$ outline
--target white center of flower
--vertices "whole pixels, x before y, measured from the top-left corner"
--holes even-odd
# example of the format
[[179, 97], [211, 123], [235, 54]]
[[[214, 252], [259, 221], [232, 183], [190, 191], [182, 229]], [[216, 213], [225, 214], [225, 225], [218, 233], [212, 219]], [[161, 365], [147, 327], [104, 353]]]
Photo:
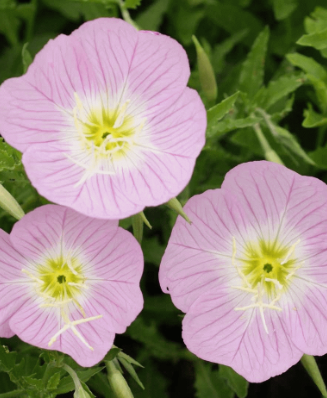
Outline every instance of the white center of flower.
[[276, 305], [288, 288], [292, 278], [295, 276], [297, 270], [301, 268], [302, 263], [297, 260], [294, 256], [295, 250], [300, 241], [298, 241], [290, 247], [284, 247], [274, 242], [259, 241], [255, 243], [251, 242], [245, 245], [242, 258], [236, 258], [237, 251], [235, 238], [233, 236], [233, 247], [232, 262], [242, 282], [241, 286], [232, 286], [232, 288], [244, 291], [252, 295], [252, 304], [242, 307], [236, 307], [235, 311], [245, 311], [249, 309], [258, 308], [264, 328], [267, 334], [269, 333], [264, 314], [264, 310], [269, 310], [282, 311], [282, 308]]
[[[35, 292], [41, 299], [40, 307], [55, 308], [59, 309], [59, 314], [65, 325], [49, 340], [48, 346], [50, 347], [62, 333], [69, 329], [91, 350], [94, 350], [87, 342], [84, 336], [77, 330], [76, 326], [86, 322], [90, 322], [102, 317], [102, 315], [87, 317], [83, 308], [79, 301], [83, 296], [85, 290], [89, 289], [86, 278], [83, 273], [83, 267], [78, 263], [77, 259], [67, 256], [66, 258], [60, 257], [56, 259], [49, 259], [43, 262], [42, 265], [36, 266], [36, 273], [23, 269], [22, 272], [28, 276], [34, 285]], [[73, 321], [69, 320], [70, 308], [71, 305], [78, 309], [84, 318]]]
[[79, 145], [70, 153], [65, 155], [74, 163], [85, 170], [83, 177], [76, 185], [80, 185], [95, 174], [110, 175], [115, 175], [117, 172], [117, 164], [122, 165], [127, 160], [131, 164], [132, 154], [138, 142], [140, 134], [143, 129], [146, 122], [145, 118], [134, 117], [129, 110], [130, 100], [126, 100], [123, 104], [119, 104], [111, 110], [102, 103], [92, 107], [85, 107], [76, 92], [74, 93], [76, 104], [73, 110], [74, 125], [77, 133], [77, 138]]

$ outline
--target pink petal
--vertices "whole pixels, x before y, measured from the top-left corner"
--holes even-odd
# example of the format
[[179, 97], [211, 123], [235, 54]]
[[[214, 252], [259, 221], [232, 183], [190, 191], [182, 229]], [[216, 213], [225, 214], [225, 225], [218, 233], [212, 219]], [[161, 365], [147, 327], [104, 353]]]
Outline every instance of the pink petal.
[[318, 283], [311, 283], [295, 277], [287, 293], [288, 299], [283, 306], [283, 319], [286, 329], [295, 345], [303, 352], [310, 355], [324, 355], [327, 350], [327, 317], [326, 313], [327, 299], [326, 286]]
[[[48, 349], [58, 350], [69, 355], [78, 363], [82, 366], [89, 367], [94, 365], [102, 360], [113, 344], [114, 337], [114, 333], [108, 329], [104, 318], [97, 319], [76, 326], [77, 331], [82, 335], [93, 350], [89, 348], [69, 329], [62, 333], [53, 344], [49, 347], [48, 343], [55, 334], [64, 325], [59, 314], [59, 310], [39, 308], [37, 302], [30, 300], [25, 306], [16, 312], [10, 321], [10, 327], [23, 341], [41, 348]], [[75, 311], [70, 320], [72, 321], [81, 319], [82, 317], [79, 311]], [[95, 309], [94, 312], [88, 312], [87, 316], [90, 317], [100, 315]]]
[[183, 311], [186, 312], [195, 300], [210, 289], [220, 286], [221, 279], [236, 271], [232, 264], [233, 244], [233, 236], [242, 239], [240, 232], [243, 226], [242, 214], [234, 200], [226, 195], [223, 190], [209, 190], [202, 194], [192, 197], [183, 209], [191, 220], [192, 226], [179, 216], [175, 225], [160, 266], [159, 277], [161, 287], [164, 292], [171, 294], [174, 304]]
[[262, 382], [273, 376], [281, 374], [294, 364], [298, 362], [302, 355], [302, 351], [295, 347], [284, 328], [279, 315], [276, 311], [265, 311], [265, 318], [270, 334], [265, 333], [258, 309], [249, 309], [245, 311], [235, 311], [235, 307], [243, 306], [246, 299], [247, 293], [232, 290], [228, 287], [220, 287], [219, 290], [211, 291], [199, 297], [190, 308], [183, 321], [183, 339], [188, 349], [200, 358], [213, 362], [230, 366], [238, 373], [251, 382]]
[[[0, 295], [1, 299], [0, 306], [0, 336], [8, 338], [13, 336], [14, 334], [9, 326], [9, 319], [19, 307], [26, 297], [27, 291], [26, 287], [24, 286], [25, 276], [22, 272], [27, 261], [15, 250], [10, 241], [9, 235], [0, 229]], [[15, 283], [19, 283], [19, 289]]]
[[281, 165], [272, 162], [260, 161], [241, 164], [228, 172], [222, 185], [222, 189], [234, 196], [246, 214], [248, 223], [252, 225], [258, 236], [270, 240], [278, 238], [286, 245], [295, 242], [300, 233], [303, 240], [303, 235], [310, 226], [318, 224], [321, 215], [327, 208], [327, 186], [316, 178], [301, 176]]
[[[153, 32], [137, 31], [124, 21], [112, 18], [86, 22], [69, 36], [61, 35], [47, 44], [36, 57], [26, 75], [6, 81], [0, 88], [0, 131], [8, 143], [24, 152], [23, 160], [28, 176], [40, 194], [50, 200], [73, 208], [91, 217], [118, 219], [137, 213], [145, 207], [161, 204], [180, 193], [191, 177], [196, 158], [203, 147], [206, 124], [206, 113], [198, 93], [185, 87], [190, 73], [187, 57], [183, 48], [173, 39]], [[77, 105], [75, 94], [80, 98], [86, 111], [100, 105], [111, 110], [128, 103], [127, 113], [142, 126], [135, 151], [130, 151], [125, 160], [125, 166], [114, 175], [95, 174], [79, 185], [85, 174], [85, 167], [73, 162], [80, 144], [74, 120], [74, 111]], [[91, 160], [83, 157], [83, 161], [89, 164]]]

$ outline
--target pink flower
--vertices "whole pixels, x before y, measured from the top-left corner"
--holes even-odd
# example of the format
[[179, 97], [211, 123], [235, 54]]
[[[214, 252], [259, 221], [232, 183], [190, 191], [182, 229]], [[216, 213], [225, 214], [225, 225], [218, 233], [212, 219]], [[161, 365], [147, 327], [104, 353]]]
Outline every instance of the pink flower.
[[41, 195], [56, 203], [70, 207], [89, 216], [116, 219], [140, 212], [144, 207], [162, 204], [181, 192], [191, 177], [196, 158], [204, 145], [206, 124], [206, 112], [198, 94], [186, 86], [190, 74], [188, 61], [185, 51], [176, 41], [164, 35], [148, 31], [138, 31], [123, 20], [104, 18], [85, 23], [69, 36], [61, 35], [51, 41], [40, 51], [24, 76], [7, 80], [0, 88], [0, 133], [10, 145], [23, 152], [23, 162], [30, 180]]
[[174, 304], [186, 314], [183, 321], [183, 339], [189, 350], [201, 358], [213, 362], [228, 365], [251, 382], [261, 382], [285, 371], [299, 360], [304, 353], [311, 355], [324, 355], [327, 351], [327, 188], [323, 182], [311, 177], [304, 177], [278, 164], [263, 161], [239, 165], [227, 174], [221, 189], [207, 191], [190, 199], [185, 208], [193, 224], [189, 225], [179, 217], [173, 231], [160, 268], [160, 281], [163, 291], [170, 293]]
[[139, 285], [140, 278], [143, 270], [143, 256], [139, 245], [131, 234], [118, 226], [118, 222], [92, 219], [67, 208], [54, 205], [46, 205], [31, 212], [15, 224], [10, 235], [0, 229], [0, 337], [10, 337], [15, 334], [28, 343], [42, 348], [58, 350], [71, 355], [81, 366], [92, 366], [101, 360], [113, 344], [115, 333], [123, 333], [143, 308], [143, 300]]

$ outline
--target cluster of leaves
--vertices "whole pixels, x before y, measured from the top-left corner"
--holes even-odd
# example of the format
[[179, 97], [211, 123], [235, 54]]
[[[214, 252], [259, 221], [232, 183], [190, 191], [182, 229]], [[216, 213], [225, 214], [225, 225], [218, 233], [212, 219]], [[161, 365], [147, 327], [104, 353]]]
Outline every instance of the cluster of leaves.
[[[157, 30], [178, 40], [188, 52], [192, 71], [189, 85], [199, 91], [208, 110], [207, 144], [199, 157], [191, 182], [178, 198], [183, 204], [191, 196], [211, 188], [219, 188], [226, 172], [239, 163], [266, 158], [272, 160], [277, 157], [289, 167], [302, 174], [315, 175], [327, 183], [327, 66], [327, 8], [323, 0], [275, 0], [259, 2], [248, 0], [115, 0], [32, 0], [28, 1], [0, 0], [0, 81], [23, 74], [35, 55], [47, 41], [62, 32], [68, 34], [86, 20], [102, 17], [122, 17], [143, 29]], [[117, 337], [116, 344], [137, 359], [132, 359], [115, 347], [104, 360], [113, 362], [116, 370], [126, 377], [135, 398], [194, 397], [200, 398], [245, 397], [248, 391], [248, 383], [230, 368], [205, 363], [186, 350], [181, 339], [181, 315], [172, 304], [169, 297], [161, 293], [157, 279], [159, 265], [177, 215], [162, 205], [155, 209], [145, 209], [146, 215], [153, 227], [151, 231], [145, 228], [142, 244], [146, 262], [142, 285], [145, 301], [144, 311], [130, 327], [125, 335]], [[104, 365], [82, 370], [70, 358], [28, 346], [17, 339], [0, 340], [11, 348], [0, 347], [0, 396], [53, 397], [75, 391], [75, 397], [96, 395], [107, 398], [117, 396], [110, 383]], [[44, 204], [46, 200], [38, 195], [26, 177], [19, 153], [4, 142], [0, 140], [0, 181], [22, 206], [25, 212]], [[214, 104], [207, 96], [200, 76], [196, 53], [192, 40], [194, 34], [209, 59], [218, 85], [218, 97]], [[0, 228], [9, 231], [15, 221], [12, 217], [0, 211]], [[120, 224], [125, 228], [131, 228], [131, 219], [126, 219]], [[85, 394], [77, 391], [75, 376]]]

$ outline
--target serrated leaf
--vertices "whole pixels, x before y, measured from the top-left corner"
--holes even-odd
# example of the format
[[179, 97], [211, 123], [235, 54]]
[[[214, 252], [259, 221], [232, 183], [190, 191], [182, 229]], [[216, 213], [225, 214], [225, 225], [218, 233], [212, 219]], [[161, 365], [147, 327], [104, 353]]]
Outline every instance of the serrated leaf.
[[42, 390], [43, 388], [43, 380], [41, 379], [37, 379], [32, 376], [23, 376], [22, 379], [29, 385], [39, 390]]
[[15, 366], [17, 353], [15, 352], [10, 352], [6, 346], [4, 346], [0, 345], [0, 371], [3, 371], [7, 373], [11, 371]]
[[322, 50], [326, 48], [327, 48], [327, 28], [324, 30], [306, 35], [303, 35], [296, 43], [303, 46], [309, 46], [314, 48], [318, 50]]
[[259, 34], [254, 43], [243, 65], [241, 70], [239, 82], [239, 86], [240, 90], [248, 94], [249, 98], [251, 98], [258, 92], [260, 88], [263, 84], [264, 72], [264, 67], [267, 48], [268, 41], [269, 37], [269, 28], [265, 27], [263, 31]]
[[139, 378], [134, 368], [129, 361], [122, 357], [118, 357], [119, 360], [124, 367], [136, 383], [144, 390], [144, 386], [140, 379]]
[[233, 108], [234, 104], [238, 97], [239, 93], [240, 92], [236, 92], [236, 93], [225, 99], [218, 104], [211, 108], [207, 111], [207, 137], [211, 137], [213, 135], [213, 131], [215, 131], [215, 124], [220, 120]]
[[[63, 394], [74, 390], [75, 388], [74, 382], [70, 376], [66, 376], [60, 380], [58, 387], [55, 391], [56, 394]], [[104, 369], [104, 367], [94, 367], [86, 370], [80, 371], [76, 371], [76, 373], [78, 377], [81, 382], [86, 382], [93, 376]]]
[[246, 118], [236, 119], [230, 119], [226, 118], [223, 120], [217, 123], [212, 129], [212, 133], [211, 137], [218, 139], [222, 138], [225, 134], [229, 132], [237, 129], [241, 129], [247, 127], [252, 126], [257, 123], [261, 121], [261, 118], [257, 117], [250, 116]]
[[125, 7], [131, 9], [135, 9], [139, 6], [140, 6], [142, 0], [125, 0]]
[[243, 377], [238, 374], [231, 368], [227, 366], [221, 365], [219, 365], [219, 372], [220, 376], [226, 380], [230, 388], [235, 392], [238, 397], [239, 398], [245, 398], [247, 395], [249, 383]]
[[281, 76], [277, 79], [269, 82], [268, 86], [260, 91], [260, 94], [255, 99], [256, 104], [264, 109], [268, 109], [281, 99], [286, 96], [293, 92], [304, 83], [305, 79], [305, 75], [297, 73], [298, 74], [287, 75]]
[[46, 388], [49, 390], [52, 390], [57, 388], [59, 384], [61, 375], [60, 371], [58, 371], [49, 378]]
[[278, 20], [282, 20], [288, 17], [296, 8], [298, 4], [298, 0], [273, 0], [273, 7], [275, 18]]
[[293, 53], [291, 54], [287, 54], [286, 57], [291, 64], [300, 68], [307, 73], [318, 79], [325, 81], [327, 81], [327, 73], [324, 67], [322, 66], [312, 58], [297, 53]]
[[309, 108], [305, 110], [304, 113], [305, 118], [302, 124], [303, 127], [310, 128], [321, 126], [327, 124], [327, 117], [324, 116], [314, 111], [311, 104], [309, 102], [308, 107]]
[[201, 361], [195, 361], [195, 370], [196, 374], [195, 376], [195, 380], [196, 398], [233, 398], [234, 394], [232, 390], [228, 386], [224, 379], [220, 377], [220, 376], [217, 370], [212, 370], [212, 365]]

